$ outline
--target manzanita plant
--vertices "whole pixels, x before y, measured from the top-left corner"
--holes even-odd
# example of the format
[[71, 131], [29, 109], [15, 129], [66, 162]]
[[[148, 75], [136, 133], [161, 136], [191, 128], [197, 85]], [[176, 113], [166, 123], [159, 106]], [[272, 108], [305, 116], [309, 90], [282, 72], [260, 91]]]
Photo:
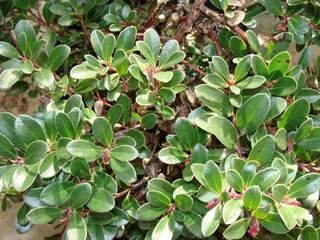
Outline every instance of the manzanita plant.
[[[36, 224], [54, 224], [58, 234], [44, 239], [85, 240], [129, 239], [133, 240], [216, 239], [286, 239], [313, 240], [320, 239], [319, 211], [320, 173], [319, 162], [320, 142], [319, 91], [320, 61], [310, 64], [312, 53], [311, 47], [319, 46], [319, 5], [317, 1], [281, 0], [263, 1], [125, 1], [119, 0], [71, 1], [12, 1], [0, 1], [0, 24], [4, 30], [0, 37], [0, 90], [10, 94], [18, 89], [36, 89], [42, 100], [37, 112], [29, 114], [22, 112], [16, 116], [8, 112], [0, 112], [0, 187], [2, 210], [6, 210], [14, 202], [22, 202], [15, 223], [18, 234], [26, 233]], [[275, 32], [266, 37], [255, 33], [256, 16], [265, 12], [276, 18]], [[292, 42], [301, 53], [298, 59], [293, 58], [289, 47]]]

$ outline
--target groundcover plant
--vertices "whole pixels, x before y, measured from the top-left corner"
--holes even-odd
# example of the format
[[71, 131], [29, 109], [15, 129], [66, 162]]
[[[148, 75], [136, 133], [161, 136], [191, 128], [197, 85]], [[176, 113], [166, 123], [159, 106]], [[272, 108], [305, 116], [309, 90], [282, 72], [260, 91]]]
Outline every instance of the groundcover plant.
[[[320, 75], [320, 59], [315, 56], [320, 44], [320, 2], [316, 0], [268, 0], [262, 1], [222, 0], [139, 1], [105, 0], [56, 0], [44, 1], [0, 0], [0, 64], [0, 91], [15, 95], [27, 92], [30, 98], [40, 97], [41, 101], [37, 112], [31, 115], [22, 113], [16, 116], [7, 112], [0, 112], [0, 192], [3, 212], [13, 201], [23, 203], [16, 217], [17, 238], [31, 229], [34, 224], [52, 224], [57, 227], [57, 234], [45, 239], [86, 240], [129, 239], [133, 240], [210, 239], [248, 239], [315, 240], [320, 238], [319, 210], [320, 170], [320, 94], [318, 90]], [[273, 32], [268, 35], [255, 33], [258, 14], [273, 20]]]

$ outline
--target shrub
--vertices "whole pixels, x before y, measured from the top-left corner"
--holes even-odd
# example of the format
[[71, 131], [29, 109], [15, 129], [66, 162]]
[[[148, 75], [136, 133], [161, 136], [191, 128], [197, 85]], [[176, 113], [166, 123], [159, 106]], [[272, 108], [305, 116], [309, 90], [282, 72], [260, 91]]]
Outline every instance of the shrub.
[[[319, 108], [320, 94], [317, 89], [320, 69], [318, 61], [313, 68], [308, 67], [312, 56], [311, 45], [319, 45], [319, 5], [316, 1], [278, 0], [244, 3], [240, 1], [157, 1], [153, 4], [148, 1], [63, 1], [0, 1], [0, 22], [5, 34], [1, 36], [0, 49], [1, 62], [0, 89], [11, 93], [20, 89], [31, 93], [35, 91], [49, 100], [31, 116], [24, 114], [16, 116], [7, 112], [0, 112], [0, 187], [4, 211], [9, 201], [22, 201], [23, 205], [17, 213], [16, 226], [17, 232], [22, 234], [30, 230], [34, 224], [59, 224], [62, 232], [50, 239], [145, 239], [261, 239], [265, 236], [275, 239], [318, 239], [320, 174], [318, 163], [320, 148]], [[255, 16], [265, 12], [276, 18], [275, 33], [266, 38], [249, 29], [256, 25]], [[294, 62], [288, 49], [292, 42], [301, 53], [299, 60]]]

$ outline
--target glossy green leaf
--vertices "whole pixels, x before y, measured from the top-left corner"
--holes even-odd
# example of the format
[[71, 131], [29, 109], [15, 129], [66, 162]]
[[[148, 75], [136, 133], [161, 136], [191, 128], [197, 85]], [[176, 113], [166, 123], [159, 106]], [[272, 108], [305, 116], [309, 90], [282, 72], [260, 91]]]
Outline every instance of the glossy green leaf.
[[242, 218], [244, 219], [241, 219], [231, 225], [224, 231], [223, 236], [228, 240], [237, 239], [241, 239], [245, 234], [250, 224], [250, 219], [246, 218]]
[[288, 130], [293, 130], [304, 121], [310, 110], [310, 107], [307, 101], [303, 99], [301, 99], [294, 102], [294, 103], [290, 105], [282, 116], [279, 122], [278, 123], [278, 127], [281, 128], [285, 128]]
[[241, 130], [243, 134], [251, 134], [257, 130], [261, 125], [264, 121], [266, 118], [270, 108], [270, 98], [267, 94], [263, 93], [260, 93], [255, 95], [250, 98], [243, 104], [241, 106], [238, 110], [236, 116], [236, 121], [237, 125]]
[[243, 201], [240, 199], [230, 199], [225, 203], [223, 207], [222, 214], [223, 220], [225, 224], [231, 224], [235, 222], [239, 217], [243, 211], [242, 206], [243, 208]]
[[51, 207], [41, 207], [39, 208], [35, 208], [28, 212], [27, 217], [33, 224], [47, 224], [52, 222], [58, 218], [62, 216], [65, 211], [65, 210], [59, 208]]
[[280, 176], [280, 172], [278, 169], [269, 167], [259, 171], [253, 178], [250, 184], [251, 186], [255, 186], [255, 185], [259, 186], [259, 187], [262, 192], [266, 191], [274, 185], [278, 180]]
[[58, 206], [62, 205], [68, 201], [69, 199], [69, 195], [72, 190], [74, 186], [74, 183], [70, 182], [62, 182], [58, 181], [50, 184], [46, 187], [45, 187], [41, 193], [40, 197], [41, 201], [50, 206]]
[[205, 181], [208, 187], [214, 191], [218, 193], [221, 193], [222, 191], [222, 176], [220, 170], [216, 164], [213, 161], [209, 161], [205, 164], [204, 169], [204, 175]]
[[66, 148], [69, 153], [76, 157], [84, 158], [89, 162], [90, 162], [98, 158], [102, 155], [103, 151], [103, 150], [101, 147], [97, 146], [90, 142], [85, 140], [74, 140], [70, 142], [69, 142]]
[[86, 224], [84, 220], [77, 211], [73, 211], [66, 229], [63, 234], [62, 236], [62, 240], [86, 240], [87, 236], [87, 228]]
[[164, 239], [172, 239], [174, 232], [174, 225], [173, 221], [172, 216], [165, 216], [158, 222], [154, 230], [153, 230], [151, 239], [153, 240]]
[[262, 199], [262, 195], [259, 187], [257, 186], [254, 186], [250, 187], [245, 191], [243, 199], [244, 206], [245, 208], [254, 209], [258, 208]]
[[94, 120], [92, 128], [95, 136], [99, 141], [105, 145], [109, 145], [112, 143], [113, 135], [113, 131], [111, 125], [107, 119], [102, 117], [99, 117]]
[[168, 147], [161, 149], [158, 154], [159, 160], [167, 164], [177, 164], [181, 163], [187, 159], [188, 157], [188, 155], [186, 153], [179, 149], [174, 147]]
[[316, 173], [309, 173], [297, 179], [289, 188], [288, 193], [287, 191], [287, 196], [294, 198], [303, 198], [319, 190], [320, 183], [320, 174]]
[[90, 184], [88, 183], [81, 183], [73, 188], [73, 189], [70, 193], [70, 205], [73, 209], [77, 209], [82, 207], [90, 200], [92, 192], [92, 188]]
[[204, 236], [207, 237], [211, 236], [217, 229], [219, 227], [221, 215], [222, 215], [221, 210], [221, 206], [220, 204], [215, 207], [209, 210], [205, 215], [202, 220], [201, 227], [201, 231]]
[[121, 145], [113, 148], [112, 149], [110, 152], [110, 157], [111, 157], [118, 160], [123, 161], [129, 161], [133, 160], [138, 157], [138, 151], [133, 147], [129, 145]]
[[262, 165], [270, 164], [272, 161], [274, 157], [275, 151], [275, 142], [273, 136], [269, 135], [265, 135], [267, 136], [262, 137], [253, 147], [248, 157], [248, 160], [255, 160], [257, 161]]
[[37, 163], [45, 157], [48, 151], [48, 147], [47, 143], [41, 140], [38, 140], [31, 143], [31, 144], [27, 146], [24, 156], [24, 160], [26, 164], [33, 164]]
[[87, 204], [87, 207], [92, 211], [100, 213], [107, 212], [113, 209], [115, 205], [115, 202], [113, 197], [109, 192], [102, 188], [100, 188], [94, 191], [90, 200]]

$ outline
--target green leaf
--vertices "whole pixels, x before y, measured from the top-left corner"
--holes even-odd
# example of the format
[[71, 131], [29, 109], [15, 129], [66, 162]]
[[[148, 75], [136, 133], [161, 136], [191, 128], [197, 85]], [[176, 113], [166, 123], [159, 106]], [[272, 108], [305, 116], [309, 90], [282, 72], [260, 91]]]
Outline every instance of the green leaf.
[[63, 234], [62, 239], [63, 240], [86, 240], [87, 238], [87, 228], [86, 224], [84, 220], [77, 211], [73, 211], [66, 229]]
[[287, 130], [283, 128], [281, 128], [276, 132], [275, 137], [275, 142], [278, 148], [282, 150], [285, 150], [287, 147]]
[[217, 73], [223, 77], [225, 81], [226, 80], [229, 80], [229, 67], [227, 63], [222, 57], [218, 56], [213, 56], [212, 61], [212, 65], [210, 65], [210, 69], [212, 73]]
[[264, 192], [271, 188], [278, 180], [280, 176], [280, 172], [278, 169], [269, 167], [259, 171], [253, 178], [250, 184], [250, 186], [255, 186], [255, 185], [259, 186], [260, 190], [263, 192]]
[[287, 105], [287, 104], [286, 100], [280, 97], [272, 97], [270, 98], [271, 102], [270, 109], [268, 115], [267, 113], [266, 121], [268, 121], [272, 119], [280, 114], [286, 109]]
[[144, 204], [138, 208], [137, 213], [137, 217], [138, 215], [139, 220], [146, 221], [151, 221], [158, 218], [159, 217], [163, 214], [164, 214], [167, 209], [168, 208], [161, 208], [152, 206], [150, 203], [146, 203]]
[[235, 36], [232, 36], [229, 40], [229, 48], [235, 57], [241, 57], [245, 56], [248, 52], [245, 42], [239, 37]]
[[31, 166], [24, 165], [18, 166], [13, 174], [12, 178], [13, 188], [18, 192], [22, 192], [26, 190], [32, 185], [35, 180], [37, 176], [38, 170], [38, 164], [34, 164], [36, 165], [29, 165]]
[[236, 82], [237, 82], [245, 77], [248, 73], [250, 69], [251, 65], [251, 56], [249, 55], [245, 57], [237, 64], [237, 65], [234, 71], [234, 78]]
[[102, 44], [102, 59], [106, 61], [109, 61], [111, 57], [115, 47], [116, 41], [115, 36], [112, 34], [107, 34], [104, 38]]
[[265, 6], [267, 10], [268, 11], [276, 16], [280, 16], [282, 15], [282, 11], [281, 0], [268, 0], [270, 1], [265, 1]]
[[148, 181], [148, 188], [149, 190], [153, 190], [158, 191], [164, 194], [169, 198], [172, 200], [172, 197], [174, 189], [170, 182], [167, 181], [167, 180], [160, 178], [152, 178], [152, 179]]
[[72, 122], [70, 118], [66, 113], [62, 112], [58, 112], [56, 115], [56, 117], [55, 121], [56, 127], [59, 133], [62, 137], [73, 138], [75, 137], [75, 130], [73, 126]]
[[3, 71], [0, 75], [0, 90], [6, 90], [10, 88], [21, 78], [23, 74], [21, 70], [15, 68], [11, 68]]
[[141, 123], [141, 127], [146, 129], [149, 130], [147, 129], [152, 129], [157, 123], [157, 115], [154, 113], [151, 112], [147, 113], [142, 116]]
[[156, 98], [153, 92], [149, 90], [141, 90], [137, 92], [136, 101], [139, 105], [144, 106], [149, 106], [154, 104], [156, 100]]
[[70, 47], [66, 45], [59, 45], [55, 47], [50, 54], [48, 60], [47, 59], [47, 64], [50, 69], [50, 70], [55, 71], [60, 67], [69, 56], [70, 52]]
[[90, 200], [92, 192], [92, 188], [90, 184], [88, 183], [80, 183], [80, 184], [74, 187], [70, 194], [70, 205], [73, 209], [77, 209], [82, 207]]
[[159, 191], [153, 190], [149, 190], [146, 195], [146, 197], [147, 201], [151, 203], [154, 207], [169, 207], [169, 206], [171, 202], [169, 198], [166, 195]]
[[54, 111], [48, 111], [45, 115], [44, 122], [44, 126], [47, 137], [49, 138], [52, 143], [54, 143], [56, 140], [58, 135], [58, 131], [55, 124], [56, 112]]
[[279, 53], [272, 58], [268, 66], [268, 74], [271, 79], [275, 79], [284, 75], [288, 70], [290, 66], [291, 58], [290, 54], [286, 51]]
[[260, 75], [266, 77], [267, 77], [267, 67], [264, 61], [260, 56], [256, 55], [255, 54], [252, 58], [251, 65], [252, 65], [252, 69], [255, 75]]
[[154, 75], [153, 77], [157, 80], [161, 82], [167, 83], [168, 82], [172, 79], [173, 75], [173, 72], [171, 71], [162, 71], [164, 72], [159, 72], [155, 74]]
[[278, 181], [280, 183], [286, 183], [288, 176], [288, 167], [287, 163], [283, 161], [283, 160], [279, 158], [275, 158], [273, 161], [271, 166], [275, 168], [280, 170], [280, 177]]
[[202, 103], [213, 111], [221, 115], [227, 116], [231, 111], [231, 105], [229, 101], [229, 99], [225, 93], [217, 89], [209, 87], [208, 85], [202, 84], [204, 85], [199, 85], [195, 87], [195, 93]]
[[41, 162], [39, 172], [40, 177], [43, 178], [50, 178], [56, 175], [61, 169], [64, 163], [57, 158], [56, 153], [57, 152], [49, 152], [51, 153], [47, 154]]
[[126, 28], [122, 31], [120, 33], [117, 40], [116, 46], [115, 48], [117, 49], [130, 50], [134, 45], [136, 39], [137, 31], [136, 27], [135, 26], [131, 26]]
[[58, 218], [62, 216], [65, 211], [66, 210], [58, 208], [52, 207], [42, 207], [38, 208], [35, 208], [29, 211], [27, 215], [27, 218], [34, 224], [48, 224], [52, 222]]
[[[320, 143], [319, 145], [320, 137], [320, 128], [318, 127], [308, 131], [309, 136], [308, 136], [304, 139], [299, 142], [298, 143], [297, 145], [303, 149], [307, 151], [320, 151]], [[299, 128], [296, 135], [297, 135], [300, 128]]]
[[206, 183], [209, 188], [217, 193], [221, 193], [222, 191], [222, 176], [219, 167], [211, 160], [207, 162], [204, 167], [204, 175], [205, 181]]
[[167, 41], [164, 45], [161, 51], [160, 58], [160, 67], [162, 67], [170, 58], [175, 52], [179, 51], [179, 43], [175, 40], [172, 39], [172, 40]]
[[137, 47], [140, 52], [151, 66], [155, 67], [156, 65], [156, 63], [154, 59], [153, 60], [153, 56], [150, 48], [144, 41], [137, 41], [136, 44]]
[[131, 164], [129, 162], [116, 160], [112, 158], [110, 160], [110, 165], [112, 169], [120, 180], [128, 185], [131, 183], [135, 182], [137, 179], [137, 175], [135, 170]]
[[288, 96], [292, 94], [296, 91], [297, 87], [297, 84], [296, 79], [290, 76], [283, 76], [285, 77], [280, 77], [270, 90], [271, 94], [278, 96]]
[[41, 201], [50, 206], [59, 206], [65, 204], [69, 199], [69, 195], [72, 190], [74, 186], [74, 183], [70, 182], [64, 182], [58, 181], [52, 183], [43, 189], [40, 196]]
[[196, 133], [194, 128], [190, 121], [185, 118], [181, 117], [177, 119], [175, 123], [175, 129], [176, 135], [181, 144], [187, 149], [191, 149], [196, 143]]
[[260, 51], [260, 45], [258, 39], [258, 35], [257, 37], [256, 33], [251, 30], [247, 30], [246, 33], [249, 44], [251, 49], [255, 51], [257, 53], [261, 52]]
[[179, 194], [175, 196], [174, 199], [178, 209], [182, 211], [190, 211], [192, 209], [193, 205], [193, 198], [187, 194]]
[[100, 188], [93, 192], [92, 196], [87, 206], [89, 209], [95, 212], [101, 213], [108, 212], [114, 208], [115, 204], [114, 197], [109, 192], [102, 188]]
[[138, 152], [135, 147], [128, 145], [121, 145], [113, 148], [112, 149], [110, 152], [110, 157], [111, 157], [118, 160], [123, 161], [131, 161], [137, 158], [139, 153]]
[[274, 139], [272, 135], [267, 135], [263, 137], [253, 146], [253, 147], [248, 157], [248, 160], [255, 160], [259, 162], [261, 166], [262, 165], [271, 164], [272, 161], [274, 157], [275, 151], [275, 143]]
[[225, 224], [231, 224], [235, 222], [240, 216], [243, 211], [243, 201], [240, 199], [230, 199], [224, 204], [222, 214], [223, 220]]
[[234, 188], [235, 190], [239, 192], [243, 192], [244, 188], [244, 184], [243, 179], [239, 173], [235, 170], [233, 169], [229, 169], [226, 173], [226, 179], [230, 186]]
[[260, 93], [255, 95], [250, 98], [243, 104], [241, 106], [238, 110], [236, 116], [236, 123], [237, 125], [241, 130], [243, 134], [251, 134], [255, 132], [261, 125], [264, 121], [265, 120], [270, 108], [270, 97], [265, 93]]
[[241, 219], [231, 225], [224, 231], [223, 236], [228, 240], [237, 239], [241, 239], [245, 234], [250, 224], [250, 219], [248, 218], [245, 218]]
[[48, 151], [48, 147], [47, 143], [41, 140], [37, 140], [28, 145], [27, 147], [24, 154], [24, 160], [25, 164], [33, 164], [37, 163], [45, 157]]
[[201, 231], [204, 236], [204, 237], [208, 237], [212, 235], [217, 229], [219, 226], [222, 213], [221, 212], [221, 204], [218, 204], [217, 206], [209, 210], [205, 215], [202, 220], [201, 227]]
[[302, 229], [302, 231], [298, 237], [299, 240], [303, 240], [318, 239], [319, 235], [316, 228], [310, 225], [306, 226]]
[[238, 87], [242, 89], [254, 89], [259, 87], [265, 83], [266, 82], [266, 78], [263, 76], [255, 75], [257, 76], [252, 76], [238, 83], [237, 84]]
[[283, 115], [278, 123], [278, 127], [281, 128], [285, 128], [288, 130], [293, 130], [304, 121], [308, 114], [310, 109], [310, 107], [308, 103], [305, 99], [299, 99], [289, 106]]
[[93, 30], [90, 37], [91, 44], [96, 54], [99, 58], [104, 60], [103, 42], [105, 38], [105, 36], [103, 32], [99, 30]]
[[54, 82], [54, 78], [53, 74], [50, 70], [41, 68], [38, 72], [37, 70], [33, 75], [35, 84], [40, 88], [49, 90], [53, 88]]
[[285, 234], [289, 231], [278, 214], [273, 213], [269, 213], [266, 218], [262, 219], [261, 222], [262, 226], [268, 230], [273, 233], [280, 234]]
[[186, 54], [182, 51], [176, 51], [176, 52], [172, 54], [169, 58], [166, 63], [161, 66], [160, 69], [164, 69], [169, 68], [179, 63], [185, 58]]
[[287, 196], [293, 198], [304, 198], [313, 193], [319, 190], [320, 190], [320, 174], [316, 173], [309, 173], [297, 179], [290, 187], [287, 193]]
[[0, 42], [0, 56], [2, 56], [8, 58], [15, 58], [19, 59], [20, 58], [20, 54], [19, 53], [14, 46], [13, 47], [10, 43], [4, 42]]
[[237, 134], [236, 130], [231, 122], [226, 118], [218, 116], [213, 116], [208, 119], [208, 124], [209, 128], [208, 129], [210, 133], [215, 135], [222, 144], [226, 147], [231, 150], [236, 148], [237, 138]]
[[245, 209], [246, 208], [251, 209], [253, 210], [259, 207], [260, 204], [262, 199], [262, 195], [259, 187], [257, 186], [251, 186], [245, 191], [243, 199]]
[[164, 148], [159, 151], [158, 156], [161, 162], [168, 164], [178, 164], [184, 162], [188, 157], [188, 155], [186, 153], [179, 149], [174, 147], [169, 146]]
[[152, 237], [151, 238], [152, 240], [167, 239], [172, 239], [172, 238], [174, 234], [174, 223], [172, 217], [173, 216], [165, 216], [158, 222], [152, 233]]
[[78, 79], [92, 79], [96, 77], [97, 73], [97, 71], [90, 68], [86, 65], [82, 64], [83, 65], [78, 65], [73, 67], [70, 72], [70, 76], [73, 78]]
[[25, 145], [29, 145], [31, 143], [36, 140], [41, 140], [45, 142], [47, 141], [45, 133], [43, 129], [39, 123], [34, 119], [31, 117], [27, 115], [21, 114], [23, 115], [18, 116], [15, 121], [15, 131], [19, 139], [23, 141]]
[[300, 226], [303, 221], [304, 220], [310, 221], [312, 220], [312, 216], [307, 209], [303, 209], [305, 208], [285, 204], [281, 203], [278, 205], [277, 206], [277, 210], [281, 218], [286, 226], [289, 230], [293, 229], [298, 223]]
[[105, 189], [112, 194], [116, 194], [117, 190], [117, 183], [111, 176], [106, 173], [101, 171], [96, 171], [94, 175], [94, 183], [97, 188], [103, 188]]
[[99, 84], [99, 81], [95, 78], [88, 78], [90, 79], [85, 79], [79, 80], [74, 89], [74, 92], [77, 93], [84, 93], [89, 92], [97, 88]]
[[0, 156], [4, 158], [16, 159], [17, 153], [12, 143], [7, 137], [0, 133], [0, 143], [1, 141], [0, 148]]
[[84, 140], [72, 140], [72, 141], [68, 143], [66, 148], [69, 153], [76, 157], [84, 158], [89, 162], [90, 162], [98, 158], [102, 155], [103, 151], [104, 150], [100, 147], [88, 141]]
[[150, 28], [144, 32], [144, 41], [149, 47], [151, 51], [151, 53], [152, 59], [154, 64], [156, 64], [158, 56], [160, 52], [160, 38], [158, 34], [154, 29]]
[[203, 237], [201, 231], [201, 224], [202, 218], [199, 214], [192, 211], [190, 211], [185, 213], [186, 217], [186, 219], [183, 223], [187, 230], [195, 236], [200, 239], [204, 238]]
[[227, 88], [228, 86], [228, 85], [225, 79], [218, 74], [216, 73], [210, 73], [212, 74], [207, 74], [202, 80], [206, 83], [211, 87], [216, 88]]
[[112, 127], [110, 123], [106, 118], [102, 117], [99, 117], [95, 119], [92, 126], [93, 132], [98, 141], [105, 145], [111, 145], [113, 137], [113, 132]]
[[259, 164], [255, 161], [247, 161], [243, 167], [242, 174], [245, 184], [248, 185], [248, 184], [256, 174], [257, 168]]

